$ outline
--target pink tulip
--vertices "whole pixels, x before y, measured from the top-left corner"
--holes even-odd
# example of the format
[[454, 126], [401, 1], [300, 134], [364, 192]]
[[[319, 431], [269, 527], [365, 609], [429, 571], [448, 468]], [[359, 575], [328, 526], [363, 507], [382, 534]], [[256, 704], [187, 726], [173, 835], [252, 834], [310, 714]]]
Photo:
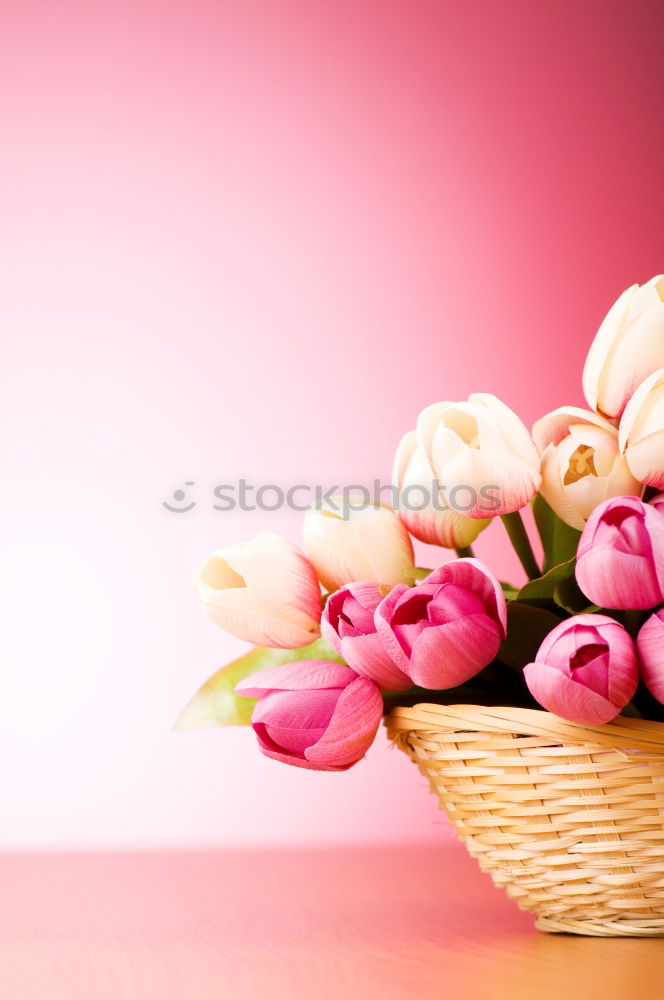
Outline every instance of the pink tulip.
[[661, 513], [664, 513], [664, 493], [660, 493], [647, 502]]
[[664, 609], [661, 609], [649, 617], [638, 633], [636, 646], [641, 668], [641, 672], [644, 682], [651, 693], [659, 702], [664, 704]]
[[467, 402], [443, 402], [431, 405], [420, 413], [417, 424], [418, 440], [435, 475], [453, 508], [471, 518], [485, 519], [516, 511], [527, 505], [537, 491], [541, 481], [539, 455], [531, 436], [517, 415], [497, 397], [486, 393], [471, 394]]
[[638, 610], [649, 609], [664, 599], [664, 515], [655, 508], [633, 497], [612, 498], [599, 505], [591, 515], [581, 536], [577, 552], [576, 579], [583, 593], [594, 603], [603, 608]]
[[376, 609], [375, 616], [378, 633], [388, 653], [401, 670], [409, 675], [415, 684], [432, 689], [446, 689], [463, 683], [483, 669], [496, 655], [506, 629], [506, 603], [500, 584], [484, 565], [475, 559], [460, 559], [442, 566], [413, 588], [401, 585], [394, 588]]
[[[436, 477], [422, 445], [418, 443], [417, 433], [411, 430], [403, 438], [396, 453], [393, 472], [393, 482], [399, 496], [398, 515], [413, 536], [427, 543], [457, 549], [469, 546], [490, 523], [490, 519], [471, 518], [454, 509]], [[467, 496], [463, 493], [464, 503]]]
[[244, 697], [259, 699], [252, 715], [252, 727], [256, 733], [261, 751], [268, 757], [302, 768], [331, 771], [345, 770], [362, 758], [372, 743], [383, 713], [383, 701], [378, 687], [366, 677], [360, 677], [346, 666], [324, 661], [301, 661], [267, 670], [246, 678], [236, 686], [236, 693]]
[[607, 616], [595, 614], [582, 614], [561, 623], [548, 634], [538, 650], [535, 661], [525, 666], [524, 675], [529, 691], [543, 707], [562, 718], [583, 725], [601, 725], [613, 719], [635, 694], [638, 684], [638, 665], [634, 643], [622, 625]]
[[635, 284], [626, 290], [613, 305], [601, 325], [588, 353], [583, 372], [583, 391], [590, 407], [608, 417], [620, 417], [628, 401], [640, 383], [651, 373], [664, 365], [664, 275], [657, 275], [641, 287]]
[[235, 636], [258, 645], [288, 648], [299, 648], [313, 642], [320, 635], [321, 591], [314, 569], [301, 552], [284, 538], [270, 533], [260, 533], [253, 540], [216, 551], [200, 566], [195, 578], [196, 587], [205, 612], [213, 621]]
[[385, 589], [374, 583], [351, 583], [332, 594], [327, 601], [321, 623], [323, 635], [349, 666], [359, 674], [373, 680], [381, 689], [390, 691], [401, 690], [413, 686], [410, 678], [392, 661], [377, 634], [374, 618], [374, 612], [385, 596]]
[[354, 508], [345, 497], [339, 496], [306, 511], [303, 528], [304, 549], [324, 586], [329, 590], [334, 590], [347, 583], [359, 580], [372, 581], [388, 586], [402, 581], [407, 569], [412, 567], [414, 558], [412, 544], [406, 528], [391, 508], [381, 504]]

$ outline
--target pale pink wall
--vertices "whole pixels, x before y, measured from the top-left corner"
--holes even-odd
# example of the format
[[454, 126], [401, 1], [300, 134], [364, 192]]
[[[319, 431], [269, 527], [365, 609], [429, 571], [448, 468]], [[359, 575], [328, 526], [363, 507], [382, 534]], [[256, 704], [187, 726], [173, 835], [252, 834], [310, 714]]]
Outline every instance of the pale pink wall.
[[[589, 338], [616, 293], [662, 268], [664, 132], [661, 127], [663, 6], [654, 2], [493, 3], [278, 0], [274, 2], [4, 2], [0, 4], [0, 278], [2, 470], [0, 758], [3, 844], [251, 843], [439, 838], [434, 807], [411, 764], [382, 744], [345, 777], [290, 770], [260, 758], [247, 730], [172, 736], [169, 727], [183, 701], [210, 672], [243, 647], [202, 618], [189, 585], [193, 566], [212, 548], [270, 527], [298, 536], [297, 518], [217, 514], [202, 506], [204, 491], [222, 479], [343, 481], [389, 474], [393, 449], [423, 404], [480, 390], [497, 392], [529, 421], [562, 402], [580, 402], [580, 368]], [[195, 480], [199, 508], [178, 518], [159, 505], [185, 479]], [[477, 545], [505, 574], [512, 568], [496, 527]]]

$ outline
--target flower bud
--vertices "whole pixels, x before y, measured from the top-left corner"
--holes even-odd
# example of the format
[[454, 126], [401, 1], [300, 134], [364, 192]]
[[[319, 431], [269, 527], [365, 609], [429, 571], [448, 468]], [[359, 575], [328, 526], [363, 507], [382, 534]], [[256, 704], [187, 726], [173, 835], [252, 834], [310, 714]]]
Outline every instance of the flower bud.
[[613, 719], [635, 694], [638, 684], [638, 666], [634, 644], [624, 627], [605, 615], [583, 614], [562, 622], [547, 635], [540, 647], [534, 661], [524, 668], [524, 676], [530, 692], [541, 705], [549, 711], [570, 721], [583, 725], [602, 725]]
[[383, 701], [379, 689], [370, 679], [357, 676], [349, 667], [325, 661], [300, 661], [264, 671], [246, 678], [236, 686], [236, 693], [244, 697], [260, 699], [252, 712], [252, 726], [257, 736], [261, 751], [268, 757], [302, 768], [331, 771], [346, 770], [364, 756], [374, 739], [383, 713]]
[[628, 401], [640, 383], [655, 370], [664, 367], [664, 276], [659, 274], [642, 286], [634, 284], [622, 294], [609, 311], [601, 325], [588, 354], [583, 373], [583, 390], [589, 407], [609, 417], [620, 417]]
[[422, 446], [418, 444], [416, 431], [411, 431], [405, 435], [401, 442], [395, 458], [393, 477], [394, 484], [399, 493], [399, 517], [413, 536], [427, 543], [455, 549], [463, 548], [472, 544], [481, 531], [490, 523], [489, 519], [478, 519], [469, 517], [452, 508], [446, 493], [440, 486]]
[[643, 680], [650, 692], [660, 703], [664, 703], [664, 609], [661, 609], [649, 617], [639, 631], [636, 644]]
[[288, 648], [299, 648], [313, 642], [320, 635], [321, 591], [313, 567], [298, 549], [284, 538], [272, 533], [260, 533], [253, 540], [216, 551], [201, 565], [196, 574], [195, 584], [205, 612], [210, 619], [233, 635], [257, 645]]
[[375, 611], [375, 618], [378, 632], [390, 657], [415, 684], [430, 689], [445, 689], [460, 685], [478, 673], [495, 658], [506, 629], [506, 603], [500, 584], [482, 563], [474, 559], [459, 559], [441, 566], [413, 588], [398, 585], [384, 599]]
[[411, 679], [392, 661], [377, 633], [374, 618], [374, 612], [385, 596], [385, 589], [374, 583], [357, 582], [346, 585], [330, 595], [324, 609], [321, 625], [323, 635], [350, 667], [360, 675], [370, 678], [383, 690], [394, 691], [412, 687]]
[[664, 513], [634, 497], [622, 497], [608, 500], [598, 506], [589, 518], [578, 545], [576, 569], [576, 579], [583, 593], [595, 604], [608, 609], [639, 610], [651, 608], [664, 599]]
[[[620, 423], [619, 433], [620, 447], [632, 474], [646, 485], [664, 490], [664, 367], [652, 373], [640, 384], [627, 404]], [[664, 340], [664, 328], [662, 334]]]
[[495, 396], [488, 394], [472, 394], [466, 403], [445, 402], [434, 404], [423, 410], [418, 419], [417, 428], [418, 439], [439, 482], [453, 508], [471, 518], [484, 519], [516, 511], [526, 506], [538, 490], [540, 483], [539, 456], [531, 436], [515, 413]]
[[581, 531], [592, 511], [607, 498], [628, 495], [640, 495], [642, 487], [631, 473], [623, 456], [619, 454], [617, 430], [607, 420], [592, 412], [573, 407], [567, 407], [556, 410], [537, 421], [533, 428], [533, 437], [541, 453], [541, 495], [558, 516], [567, 524]]
[[353, 506], [352, 501], [340, 496], [306, 512], [303, 529], [304, 549], [326, 589], [334, 590], [346, 583], [357, 581], [370, 581], [389, 586], [403, 581], [407, 569], [412, 567], [414, 558], [412, 544], [406, 528], [391, 509], [383, 505], [371, 504], [363, 508]]

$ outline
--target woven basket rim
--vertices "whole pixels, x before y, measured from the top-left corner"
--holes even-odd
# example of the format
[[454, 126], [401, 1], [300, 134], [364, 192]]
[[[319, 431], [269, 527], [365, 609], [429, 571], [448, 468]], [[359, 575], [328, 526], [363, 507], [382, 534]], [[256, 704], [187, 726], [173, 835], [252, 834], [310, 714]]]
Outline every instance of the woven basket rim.
[[600, 747], [664, 754], [664, 723], [655, 721], [618, 716], [611, 723], [595, 726], [575, 724], [546, 711], [505, 706], [451, 705], [421, 703], [411, 707], [396, 706], [386, 717], [385, 722], [390, 737], [397, 740], [409, 732], [433, 732], [441, 730], [460, 732], [491, 732], [550, 738], [557, 743], [572, 744], [595, 744]]

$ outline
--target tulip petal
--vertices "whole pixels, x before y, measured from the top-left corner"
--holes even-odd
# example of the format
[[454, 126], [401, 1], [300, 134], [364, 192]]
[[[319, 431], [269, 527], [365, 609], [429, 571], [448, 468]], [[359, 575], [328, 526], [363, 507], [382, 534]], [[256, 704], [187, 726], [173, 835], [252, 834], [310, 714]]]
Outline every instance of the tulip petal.
[[340, 654], [346, 662], [357, 674], [368, 678], [378, 685], [381, 690], [390, 691], [404, 690], [412, 686], [412, 682], [409, 676], [396, 666], [388, 654], [380, 638], [377, 633], [362, 636], [350, 637], [342, 639], [340, 645]]
[[606, 499], [612, 497], [630, 495], [638, 496], [641, 492], [641, 486], [631, 474], [623, 457], [618, 455], [615, 459], [613, 468], [610, 475], [602, 478], [590, 475], [570, 484], [566, 488], [568, 496], [578, 512], [580, 524], [572, 525], [582, 530], [588, 518], [596, 507]]
[[[466, 516], [476, 518], [499, 516], [521, 509], [528, 504], [538, 490], [541, 480], [539, 468], [536, 472], [529, 463], [505, 452], [467, 449], [460, 454], [447, 456], [444, 451], [439, 451], [436, 457], [451, 502], [463, 505], [463, 512]], [[461, 492], [461, 498], [454, 495]]]
[[416, 641], [410, 661], [410, 673], [413, 681], [421, 687], [439, 690], [458, 686], [477, 674], [495, 658], [500, 647], [501, 637], [498, 625], [484, 614], [472, 614], [445, 624], [425, 628]]
[[405, 526], [391, 508], [382, 506], [361, 511], [355, 521], [355, 538], [358, 551], [362, 553], [363, 561], [370, 569], [370, 575], [355, 574], [354, 580], [373, 580], [386, 586], [400, 583], [404, 577], [405, 570], [414, 564], [414, 554], [411, 540]]
[[[582, 386], [585, 397], [590, 407], [594, 410], [599, 410], [598, 403], [600, 380], [607, 356], [616, 337], [627, 315], [631, 300], [639, 288], [638, 284], [634, 284], [624, 291], [612, 306], [599, 328], [587, 356], [582, 375]], [[616, 415], [608, 410], [604, 410], [608, 416]]]
[[344, 665], [326, 661], [307, 661], [303, 660], [268, 669], [243, 679], [235, 688], [235, 692], [243, 697], [258, 698], [270, 691], [293, 691], [341, 688], [351, 683], [356, 675], [351, 669]]
[[631, 473], [645, 485], [661, 490], [664, 486], [664, 425], [662, 431], [652, 434], [629, 447], [626, 453], [627, 460]]
[[400, 511], [400, 517], [411, 534], [420, 541], [450, 549], [460, 549], [471, 545], [482, 531], [491, 523], [490, 519], [471, 518], [452, 510], [440, 511], [430, 507], [420, 511]]
[[608, 674], [608, 699], [623, 708], [635, 695], [638, 685], [639, 670], [636, 648], [633, 640], [625, 628], [615, 621], [610, 621], [598, 627], [599, 634], [608, 645], [610, 650], [610, 668]]
[[264, 613], [248, 590], [238, 590], [230, 589], [205, 593], [200, 590], [203, 609], [208, 618], [231, 634], [260, 646], [295, 649], [310, 644], [321, 633], [317, 623], [308, 630], [290, 622], [274, 618]]
[[321, 763], [338, 768], [345, 768], [362, 758], [373, 742], [383, 714], [383, 699], [376, 685], [371, 681], [363, 677], [357, 677], [341, 693], [335, 710], [325, 733], [317, 743], [305, 750], [305, 758], [313, 764]]
[[342, 689], [337, 687], [318, 689], [304, 689], [274, 690], [263, 694], [254, 709], [251, 722], [262, 722], [271, 728], [280, 729], [290, 732], [325, 729], [329, 723]]
[[660, 702], [664, 704], [664, 608], [651, 616], [641, 628], [637, 637], [637, 648], [643, 680], [651, 694]]
[[661, 493], [656, 496], [652, 497], [648, 502], [648, 506], [652, 506], [656, 509], [661, 513], [664, 513], [664, 493]]
[[609, 609], [645, 610], [653, 607], [661, 601], [661, 593], [654, 570], [644, 557], [617, 551], [609, 545], [595, 545], [591, 551], [577, 560], [575, 574], [577, 582], [583, 593], [593, 603]]
[[403, 673], [409, 675], [409, 658], [402, 648], [392, 629], [391, 620], [398, 603], [405, 595], [411, 593], [411, 588], [403, 584], [394, 587], [378, 606], [374, 614], [377, 632], [389, 657]]
[[[341, 652], [341, 639], [336, 630], [333, 626], [324, 612], [321, 622], [321, 633], [323, 637], [340, 657], [344, 658]], [[327, 604], [325, 610], [327, 612]]]
[[544, 449], [541, 460], [541, 484], [539, 490], [540, 494], [555, 513], [564, 523], [577, 530], [583, 530], [585, 521], [577, 509], [572, 496], [563, 484], [563, 475], [560, 464], [566, 464], [565, 457], [561, 452], [562, 445], [558, 448], [551, 444]]
[[621, 609], [644, 610], [654, 606], [664, 599], [664, 515], [656, 508], [635, 497], [626, 496], [607, 500], [596, 508], [589, 517], [578, 546], [576, 577], [581, 589], [593, 602], [605, 607], [617, 607], [606, 600], [595, 598], [606, 595], [608, 600], [622, 600]]
[[500, 583], [490, 570], [479, 560], [472, 558], [464, 558], [451, 561], [442, 565], [426, 577], [418, 586], [449, 583], [467, 589], [480, 598], [484, 605], [489, 616], [499, 624], [502, 636], [505, 637], [507, 626], [507, 609], [505, 597]]
[[469, 396], [469, 403], [483, 407], [490, 413], [498, 426], [509, 439], [512, 449], [512, 453], [528, 463], [535, 474], [539, 467], [539, 456], [537, 448], [528, 430], [514, 411], [495, 395], [487, 393], [476, 393]]
[[524, 677], [529, 690], [535, 699], [546, 709], [556, 715], [581, 725], [601, 725], [610, 721], [618, 715], [620, 710], [616, 705], [587, 687], [567, 677], [555, 668], [536, 661], [527, 665], [524, 669]]
[[258, 723], [253, 727], [257, 737], [260, 751], [269, 758], [293, 766], [306, 769], [330, 772], [348, 770], [354, 762], [340, 766], [311, 761], [302, 756], [291, 754], [280, 749], [278, 745], [271, 739], [264, 724]]
[[614, 426], [605, 418], [592, 411], [573, 406], [565, 406], [552, 411], [541, 418], [533, 425], [532, 436], [536, 446], [541, 454], [548, 445], [558, 445], [570, 432], [570, 428], [575, 425], [591, 425], [616, 434]]
[[256, 705], [252, 714], [252, 726], [264, 725], [266, 734], [281, 749], [289, 753], [303, 755], [305, 750], [320, 739], [328, 726], [339, 697], [339, 689], [329, 689], [316, 691], [282, 691], [270, 693], [262, 697]]
[[[397, 448], [394, 460], [392, 474], [392, 480], [394, 484], [398, 489], [405, 478], [414, 457], [418, 449], [418, 439], [417, 432], [413, 430], [406, 433], [402, 438]], [[425, 472], [428, 468], [431, 473], [431, 480], [434, 478], [433, 472], [426, 461], [426, 457], [423, 453], [423, 461]]]
[[243, 577], [248, 588], [266, 614], [271, 617], [288, 620], [306, 630], [319, 620], [322, 608], [320, 589], [313, 566], [296, 547], [280, 536], [269, 532], [262, 532], [249, 542], [227, 549], [227, 559], [230, 567]]
[[634, 477], [624, 456], [619, 455], [615, 458], [613, 466], [606, 480], [605, 495], [603, 500], [613, 498], [629, 496], [641, 497], [643, 490], [641, 482]]
[[438, 479], [452, 509], [470, 518], [483, 519], [511, 512], [525, 506], [537, 490], [540, 480], [538, 451], [527, 430], [515, 413], [492, 394], [473, 394], [467, 402], [434, 404], [421, 412], [417, 425], [418, 440]]
[[455, 404], [446, 401], [432, 404], [421, 411], [417, 419], [416, 430], [417, 437], [430, 464], [434, 465], [432, 459], [433, 451], [433, 441], [438, 427], [447, 410]]
[[620, 426], [620, 447], [631, 471], [641, 482], [659, 489], [664, 488], [664, 369], [658, 369], [645, 379], [636, 390], [627, 405]]
[[399, 517], [413, 536], [429, 544], [436, 544], [448, 548], [462, 548], [471, 544], [485, 527], [490, 523], [490, 519], [472, 519], [452, 509], [442, 491], [422, 445], [418, 447], [417, 434], [413, 431], [403, 437], [395, 458], [392, 480], [399, 491]]
[[599, 394], [602, 411], [608, 415], [618, 417], [622, 414], [629, 400], [639, 385], [652, 371], [664, 367], [664, 303], [660, 301], [649, 307], [642, 314], [626, 324], [624, 329], [613, 343], [600, 377]]
[[343, 636], [370, 633], [375, 632], [373, 613], [384, 596], [384, 590], [374, 582], [358, 582], [345, 585], [330, 595], [326, 603], [321, 622], [321, 626], [323, 633], [336, 651], [340, 653], [340, 641]]
[[255, 644], [289, 648], [298, 648], [307, 645], [320, 634], [319, 622], [321, 607], [320, 588], [313, 569], [296, 547], [279, 536], [263, 532], [251, 540], [214, 552], [198, 569], [195, 579], [196, 587], [205, 612], [209, 618], [232, 634]]
[[331, 501], [339, 511], [326, 508], [308, 510], [305, 516], [303, 531], [305, 550], [323, 584], [331, 591], [352, 581], [374, 581], [384, 585], [391, 585], [402, 581], [407, 568], [413, 564], [414, 555], [411, 541], [406, 528], [393, 510], [381, 504], [347, 510], [347, 517], [343, 517], [341, 512], [348, 500], [338, 496]]
[[621, 418], [619, 428], [619, 446], [621, 451], [625, 452], [634, 430], [641, 411], [651, 391], [664, 378], [664, 369], [657, 369], [646, 377], [635, 390], [630, 399]]
[[574, 638], [574, 632], [579, 629], [594, 629], [594, 637], [598, 640], [602, 638], [596, 630], [601, 626], [607, 624], [617, 625], [615, 620], [606, 615], [594, 613], [583, 613], [574, 616], [571, 620], [563, 621], [549, 632], [542, 641], [537, 654], [537, 660], [547, 660], [553, 650], [563, 639], [570, 644], [565, 652], [567, 659], [578, 646]]

